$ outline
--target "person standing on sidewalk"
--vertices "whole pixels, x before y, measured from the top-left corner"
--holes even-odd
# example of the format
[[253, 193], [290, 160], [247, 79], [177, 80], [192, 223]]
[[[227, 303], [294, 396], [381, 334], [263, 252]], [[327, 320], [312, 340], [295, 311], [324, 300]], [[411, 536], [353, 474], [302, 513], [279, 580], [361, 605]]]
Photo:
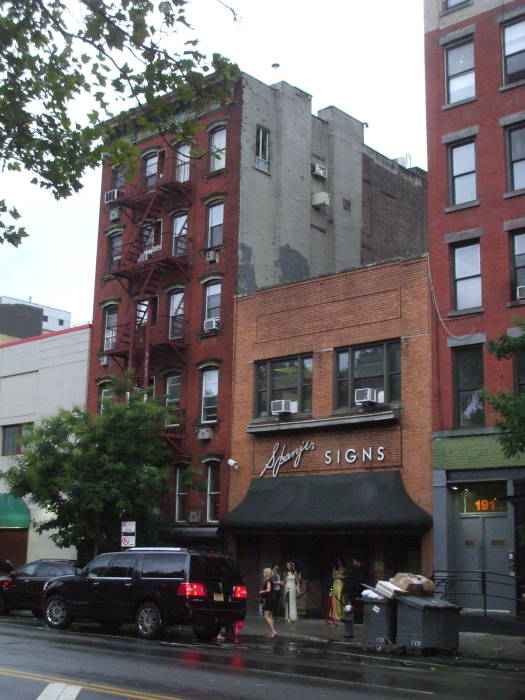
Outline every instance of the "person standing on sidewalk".
[[282, 603], [283, 585], [283, 581], [281, 577], [280, 567], [278, 563], [274, 563], [272, 566], [272, 577], [274, 589], [275, 605], [274, 614], [276, 618], [282, 617], [281, 613], [283, 605]]
[[277, 635], [274, 624], [273, 616], [277, 601], [273, 579], [273, 569], [269, 568], [265, 568], [262, 573], [263, 575], [263, 584], [259, 593], [264, 602], [263, 607], [265, 620], [270, 630], [269, 638], [272, 639]]

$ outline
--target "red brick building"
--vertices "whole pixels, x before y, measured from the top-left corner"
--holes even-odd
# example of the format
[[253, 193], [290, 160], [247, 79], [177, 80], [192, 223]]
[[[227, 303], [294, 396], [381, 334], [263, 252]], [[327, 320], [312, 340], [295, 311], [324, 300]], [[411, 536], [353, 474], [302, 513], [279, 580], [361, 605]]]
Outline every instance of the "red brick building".
[[[525, 3], [497, 0], [425, 0], [429, 190], [429, 247], [432, 279], [437, 308], [433, 349], [433, 436], [435, 544], [436, 569], [490, 570], [499, 573], [512, 598], [512, 580], [503, 577], [514, 572], [519, 555], [515, 527], [522, 515], [505, 499], [522, 491], [525, 477], [524, 459], [505, 459], [494, 434], [494, 413], [479, 397], [478, 390], [485, 385], [490, 391], [521, 390], [523, 368], [508, 361], [500, 362], [487, 351], [487, 341], [507, 331], [514, 332], [512, 316], [523, 316], [525, 231]], [[512, 602], [499, 597], [506, 588], [499, 586], [490, 591], [488, 608], [509, 610]], [[467, 607], [480, 607], [480, 599], [465, 595], [460, 602]], [[523, 555], [518, 565], [522, 577], [525, 573]]]
[[[307, 279], [407, 253], [418, 256], [426, 247], [425, 206], [426, 174], [417, 168], [406, 169], [363, 145], [363, 123], [331, 106], [312, 116], [310, 96], [285, 82], [268, 86], [244, 74], [232, 91], [230, 101], [222, 108], [213, 106], [201, 117], [193, 144], [178, 144], [150, 133], [138, 133], [135, 141], [142, 155], [135, 180], [129, 183], [108, 166], [103, 171], [88, 401], [90, 410], [99, 410], [110, 388], [110, 376], [133, 368], [138, 389], [150, 388], [172, 408], [174, 416], [165, 433], [173, 453], [165, 510], [180, 527], [176, 538], [202, 545], [209, 536], [215, 538], [219, 517], [227, 512], [231, 449], [234, 294], [249, 294], [269, 286]], [[200, 477], [204, 490], [188, 488]]]
[[[371, 582], [402, 570], [432, 572], [431, 521], [431, 435], [430, 308], [426, 257], [370, 266], [260, 291], [236, 300], [232, 407], [232, 471], [230, 476], [229, 513], [220, 522], [231, 549], [235, 549], [249, 585], [256, 588], [258, 571], [276, 561], [296, 560], [310, 591], [301, 602], [305, 611], [319, 613], [330, 583], [331, 568], [337, 556], [349, 564], [353, 554], [361, 556]], [[356, 403], [356, 390], [371, 392], [364, 403]]]

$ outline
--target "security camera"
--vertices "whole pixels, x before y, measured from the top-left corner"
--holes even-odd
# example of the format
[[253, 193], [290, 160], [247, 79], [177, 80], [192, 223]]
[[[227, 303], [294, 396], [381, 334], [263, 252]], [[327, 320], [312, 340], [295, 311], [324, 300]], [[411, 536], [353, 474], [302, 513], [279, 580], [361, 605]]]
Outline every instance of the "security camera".
[[228, 458], [228, 465], [235, 470], [237, 470], [239, 469], [239, 465], [238, 464], [234, 459], [230, 458], [229, 460]]

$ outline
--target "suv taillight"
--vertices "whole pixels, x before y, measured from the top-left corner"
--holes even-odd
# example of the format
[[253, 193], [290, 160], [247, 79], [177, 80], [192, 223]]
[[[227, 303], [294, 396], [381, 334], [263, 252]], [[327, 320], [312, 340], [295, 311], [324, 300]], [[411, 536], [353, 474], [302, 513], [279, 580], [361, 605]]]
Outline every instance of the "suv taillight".
[[2, 586], [3, 588], [7, 588], [11, 585], [12, 581], [12, 579], [10, 578], [3, 581], [2, 582]]
[[204, 585], [200, 583], [193, 583], [189, 582], [179, 584], [177, 591], [177, 595], [181, 596], [192, 597], [206, 597], [206, 589]]
[[244, 586], [239, 586], [237, 585], [233, 587], [233, 591], [232, 598], [234, 599], [238, 599], [247, 598], [247, 588]]

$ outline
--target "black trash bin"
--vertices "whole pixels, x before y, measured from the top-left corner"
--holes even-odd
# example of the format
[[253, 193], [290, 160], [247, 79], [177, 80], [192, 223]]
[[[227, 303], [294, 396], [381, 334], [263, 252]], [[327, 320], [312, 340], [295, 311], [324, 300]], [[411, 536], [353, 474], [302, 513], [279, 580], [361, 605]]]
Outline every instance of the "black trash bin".
[[370, 645], [376, 648], [387, 645], [394, 645], [396, 641], [396, 607], [395, 602], [385, 597], [375, 599], [363, 599], [363, 643], [368, 646]]
[[397, 635], [396, 642], [398, 646], [414, 650], [437, 649], [452, 651], [459, 647], [459, 615], [461, 607], [439, 598], [431, 596], [398, 595], [395, 599], [397, 603]]

